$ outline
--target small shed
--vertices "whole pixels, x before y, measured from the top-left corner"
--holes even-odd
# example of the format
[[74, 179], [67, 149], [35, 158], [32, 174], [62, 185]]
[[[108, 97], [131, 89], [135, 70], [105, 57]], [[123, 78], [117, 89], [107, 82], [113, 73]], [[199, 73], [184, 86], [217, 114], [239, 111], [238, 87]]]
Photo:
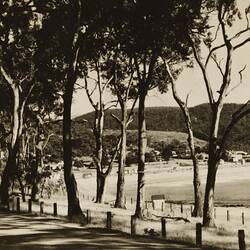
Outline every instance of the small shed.
[[164, 208], [165, 202], [165, 196], [162, 194], [158, 195], [152, 195], [151, 197], [153, 209], [157, 210], [161, 210], [162, 208], [163, 206]]

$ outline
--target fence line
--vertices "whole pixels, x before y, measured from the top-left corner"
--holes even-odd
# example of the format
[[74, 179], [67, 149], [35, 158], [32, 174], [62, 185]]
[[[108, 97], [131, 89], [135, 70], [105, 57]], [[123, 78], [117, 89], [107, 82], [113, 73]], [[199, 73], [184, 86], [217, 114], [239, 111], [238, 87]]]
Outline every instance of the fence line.
[[[33, 203], [30, 198], [27, 203], [24, 202], [27, 206], [25, 211], [21, 209], [20, 196], [15, 199], [11, 199], [8, 207], [10, 211], [19, 213], [27, 211], [28, 213], [32, 213], [36, 212], [34, 209]], [[202, 223], [196, 223], [195, 232], [195, 245], [200, 248], [202, 247]], [[130, 233], [132, 237], [137, 237], [137, 229], [139, 220], [133, 215], [130, 218]], [[238, 232], [238, 244], [240, 250], [246, 250], [245, 235], [244, 230], [240, 229]], [[161, 224], [161, 238], [168, 239], [168, 236], [166, 218], [162, 217], [159, 223]], [[112, 230], [113, 226], [112, 227], [113, 219], [112, 219], [115, 215], [110, 211], [106, 211], [106, 226], [103, 226], [108, 230]], [[88, 209], [85, 216], [86, 224], [91, 224], [92, 220], [91, 210]], [[55, 217], [58, 216], [58, 204], [56, 203], [51, 204], [53, 209], [51, 215], [52, 213]], [[45, 204], [43, 201], [39, 203], [40, 214], [44, 214], [44, 208]], [[155, 232], [150, 229], [149, 232], [151, 236], [155, 236]], [[227, 210], [227, 220], [230, 220], [229, 210]], [[242, 213], [242, 223], [244, 226], [244, 213]], [[183, 207], [181, 204], [181, 211], [183, 214]]]

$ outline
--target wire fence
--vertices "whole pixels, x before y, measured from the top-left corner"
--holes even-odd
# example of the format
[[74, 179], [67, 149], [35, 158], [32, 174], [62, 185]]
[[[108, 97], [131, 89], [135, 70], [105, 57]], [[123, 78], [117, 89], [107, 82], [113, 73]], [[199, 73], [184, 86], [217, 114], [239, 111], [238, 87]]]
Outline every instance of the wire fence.
[[[234, 225], [228, 230], [224, 227], [208, 229], [202, 227], [200, 219], [194, 219], [190, 222], [189, 218], [191, 217], [192, 205], [186, 204], [163, 203], [162, 207], [157, 210], [151, 202], [147, 201], [146, 214], [150, 212], [152, 217], [144, 220], [137, 219], [134, 215], [127, 213], [123, 213], [119, 210], [111, 209], [106, 211], [95, 209], [83, 209], [84, 215], [80, 222], [85, 226], [94, 227], [105, 228], [108, 230], [117, 230], [129, 234], [133, 237], [140, 235], [185, 243], [189, 243], [198, 247], [207, 246], [212, 246], [216, 249], [247, 249], [247, 242], [249, 241], [248, 218], [246, 218], [244, 213], [237, 219], [241, 221], [241, 228]], [[10, 212], [21, 213], [34, 213], [38, 215], [51, 215], [55, 217], [62, 216], [67, 216], [67, 206], [64, 204], [52, 202], [50, 203], [46, 201], [34, 202], [30, 199], [24, 203], [20, 197], [10, 197], [8, 209]], [[231, 221], [234, 217], [227, 208], [225, 216], [227, 222]], [[218, 208], [216, 208], [216, 216], [218, 216], [218, 212]], [[155, 216], [154, 212], [158, 212]]]

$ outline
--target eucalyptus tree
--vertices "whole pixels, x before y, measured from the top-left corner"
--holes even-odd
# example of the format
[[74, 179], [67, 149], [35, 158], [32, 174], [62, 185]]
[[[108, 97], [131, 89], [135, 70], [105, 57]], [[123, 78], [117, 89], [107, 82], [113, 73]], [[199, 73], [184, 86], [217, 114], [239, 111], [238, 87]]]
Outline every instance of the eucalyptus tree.
[[138, 171], [137, 198], [135, 216], [141, 218], [143, 217], [145, 194], [145, 166], [146, 134], [145, 109], [145, 100], [149, 90], [157, 86], [163, 91], [166, 87], [167, 75], [164, 71], [164, 64], [161, 59], [162, 55], [167, 61], [174, 62], [181, 61], [186, 59], [190, 52], [190, 48], [187, 37], [188, 31], [192, 29], [199, 21], [199, 13], [201, 1], [195, 3], [192, 1], [159, 1], [142, 1], [130, 2], [128, 5], [130, 9], [130, 14], [128, 22], [127, 36], [124, 40], [127, 47], [127, 52], [134, 58], [138, 82], [139, 101], [138, 112]]
[[17, 155], [19, 146], [20, 138], [22, 134], [23, 124], [23, 117], [25, 106], [35, 84], [34, 80], [35, 70], [33, 59], [36, 48], [36, 42], [34, 34], [40, 27], [39, 22], [35, 22], [36, 17], [36, 13], [28, 12], [24, 15], [19, 9], [26, 5], [25, 1], [14, 2], [12, 1], [1, 1], [1, 14], [0, 18], [1, 40], [0, 48], [1, 52], [0, 64], [1, 82], [7, 85], [9, 90], [10, 103], [11, 107], [11, 118], [10, 133], [8, 145], [8, 158], [2, 176], [0, 195], [1, 202], [3, 205], [7, 205], [9, 196], [10, 187], [17, 170]]
[[[111, 159], [106, 158], [107, 153], [105, 149], [103, 141], [104, 133], [104, 123], [105, 111], [111, 108], [114, 104], [112, 103], [116, 100], [105, 101], [105, 96], [109, 91], [111, 82], [113, 81], [114, 75], [110, 75], [106, 74], [108, 69], [109, 65], [107, 65], [113, 52], [111, 47], [107, 47], [109, 46], [108, 42], [105, 38], [101, 36], [101, 42], [99, 36], [96, 40], [92, 39], [87, 42], [91, 42], [91, 46], [94, 44], [95, 49], [91, 51], [88, 59], [87, 57], [84, 63], [85, 68], [84, 77], [85, 88], [88, 98], [94, 110], [94, 120], [92, 126], [95, 142], [94, 156], [93, 157], [97, 172], [96, 179], [97, 183], [96, 196], [96, 202], [100, 203], [104, 202], [104, 197], [106, 184], [106, 180], [107, 176], [111, 173], [113, 167], [114, 161], [117, 155], [119, 146], [122, 141], [119, 140], [115, 149], [109, 157]], [[110, 38], [110, 32], [109, 34], [109, 40]], [[105, 47], [106, 50], [102, 49]], [[88, 48], [87, 51], [90, 51]]]
[[62, 96], [63, 104], [63, 147], [64, 169], [64, 178], [66, 186], [68, 202], [68, 217], [82, 215], [82, 211], [80, 207], [79, 197], [78, 193], [77, 186], [72, 167], [72, 157], [71, 112], [72, 100], [75, 84], [78, 76], [77, 71], [77, 67], [80, 44], [80, 39], [84, 32], [84, 28], [82, 11], [83, 11], [82, 1], [78, 0], [72, 1], [70, 3], [66, 1], [52, 1], [48, 0], [43, 3], [46, 7], [43, 14], [43, 28], [39, 34], [40, 50], [39, 57], [40, 55], [40, 62], [39, 66], [40, 72], [40, 78], [42, 79], [48, 84], [54, 83], [56, 86], [56, 93]]
[[[118, 169], [117, 190], [116, 194], [115, 207], [120, 208], [125, 208], [125, 166], [126, 162], [127, 140], [127, 129], [129, 125], [133, 119], [133, 114], [134, 108], [138, 98], [137, 84], [137, 80], [135, 74], [135, 65], [133, 59], [127, 57], [127, 55], [120, 51], [113, 60], [108, 63], [108, 74], [114, 77], [110, 87], [113, 94], [117, 99], [120, 109], [120, 116], [112, 115], [117, 122], [119, 126], [120, 130], [120, 137], [121, 141], [119, 150], [118, 165]], [[130, 109], [128, 106], [130, 103]]]
[[173, 69], [171, 71], [171, 69], [167, 63], [166, 65], [166, 70], [169, 77], [169, 80], [171, 84], [173, 96], [175, 100], [178, 104], [183, 114], [185, 121], [188, 136], [187, 140], [190, 151], [190, 155], [193, 163], [193, 176], [194, 198], [194, 208], [192, 212], [192, 216], [197, 217], [202, 217], [202, 198], [201, 183], [199, 171], [199, 164], [198, 160], [196, 156], [195, 147], [195, 143], [194, 139], [192, 123], [190, 114], [188, 106], [188, 99], [189, 95], [188, 94], [185, 102], [184, 102], [179, 95], [176, 86], [176, 74], [177, 72], [172, 73]]
[[[244, 67], [239, 72], [239, 83], [233, 83], [232, 76], [234, 69], [232, 66], [234, 53], [247, 44], [250, 40], [250, 35], [249, 16], [250, 8], [248, 5], [244, 11], [244, 15], [242, 15], [234, 0], [227, 1], [221, 0], [217, 1], [208, 1], [205, 9], [209, 19], [216, 23], [214, 31], [212, 28], [207, 32], [203, 42], [207, 49], [207, 56], [201, 46], [193, 36], [189, 37], [195, 59], [202, 73], [203, 78], [209, 101], [211, 114], [211, 121], [209, 131], [209, 141], [208, 152], [209, 156], [208, 163], [208, 168], [203, 211], [203, 222], [204, 226], [215, 226], [214, 209], [214, 202], [216, 175], [219, 163], [226, 146], [226, 142], [230, 133], [236, 124], [244, 117], [250, 113], [249, 100], [231, 115], [231, 119], [226, 127], [223, 131], [219, 130], [221, 114], [223, 107], [227, 97], [242, 80]], [[213, 64], [218, 71], [219, 90], [215, 91], [211, 79], [216, 73], [216, 71], [210, 71]], [[236, 30], [234, 24], [240, 21], [244, 17], [246, 26], [237, 25]]]

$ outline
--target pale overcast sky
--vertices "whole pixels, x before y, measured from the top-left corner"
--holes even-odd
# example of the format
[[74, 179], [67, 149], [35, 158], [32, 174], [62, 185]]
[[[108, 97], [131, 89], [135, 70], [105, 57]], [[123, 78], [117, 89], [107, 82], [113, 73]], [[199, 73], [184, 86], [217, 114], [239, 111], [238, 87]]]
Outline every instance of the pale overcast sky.
[[[234, 53], [233, 62], [232, 78], [231, 89], [235, 86], [239, 84], [239, 76], [238, 72], [246, 65], [246, 68], [242, 74], [243, 77], [242, 82], [238, 87], [233, 90], [227, 98], [226, 102], [231, 103], [243, 103], [250, 99], [250, 43], [239, 49]], [[189, 99], [189, 106], [194, 106], [199, 104], [208, 102], [207, 94], [201, 73], [199, 68], [195, 64], [194, 68], [189, 68], [184, 70], [177, 81], [178, 85], [177, 86], [180, 95], [184, 100], [187, 94], [191, 92]], [[177, 106], [172, 96], [171, 89], [165, 94], [159, 94], [155, 89], [149, 93], [146, 103], [147, 107], [158, 106]], [[87, 98], [84, 90], [79, 90], [75, 93], [74, 97], [72, 109], [72, 115], [73, 117], [89, 112], [93, 111], [93, 110]], [[216, 69], [213, 66], [210, 70], [210, 78], [211, 84], [215, 92], [219, 89], [220, 78]], [[250, 4], [250, 0], [237, 0], [241, 7], [244, 6], [244, 7]], [[240, 24], [239, 26], [235, 26], [235, 29], [240, 30]], [[246, 35], [250, 36], [250, 32]]]

